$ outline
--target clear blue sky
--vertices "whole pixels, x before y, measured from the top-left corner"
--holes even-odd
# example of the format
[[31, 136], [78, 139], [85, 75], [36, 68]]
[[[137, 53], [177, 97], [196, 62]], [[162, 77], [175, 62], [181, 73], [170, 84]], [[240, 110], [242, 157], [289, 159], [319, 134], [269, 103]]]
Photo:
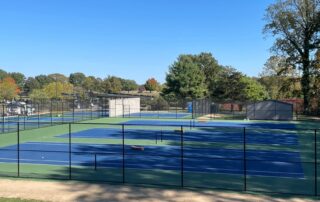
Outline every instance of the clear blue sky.
[[88, 75], [103, 77], [113, 75], [135, 80], [142, 84], [148, 77], [154, 77], [163, 83], [168, 67], [176, 59], [179, 54], [188, 53], [212, 52], [221, 65], [230, 65], [250, 76], [257, 76], [270, 54], [269, 50], [273, 41], [272, 37], [265, 39], [262, 30], [265, 23], [263, 19], [266, 8], [273, 0], [98, 0], [0, 0], [0, 68], [12, 72], [21, 72], [28, 76], [58, 72], [68, 75], [72, 72], [82, 72]]

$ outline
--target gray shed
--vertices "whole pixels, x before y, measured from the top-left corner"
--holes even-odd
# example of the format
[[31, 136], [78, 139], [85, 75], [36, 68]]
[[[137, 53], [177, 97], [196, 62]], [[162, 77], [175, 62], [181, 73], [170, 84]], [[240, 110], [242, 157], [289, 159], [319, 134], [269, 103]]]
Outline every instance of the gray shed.
[[247, 117], [248, 119], [259, 120], [293, 120], [293, 106], [292, 104], [276, 100], [265, 100], [267, 101], [262, 101], [253, 103], [247, 105]]

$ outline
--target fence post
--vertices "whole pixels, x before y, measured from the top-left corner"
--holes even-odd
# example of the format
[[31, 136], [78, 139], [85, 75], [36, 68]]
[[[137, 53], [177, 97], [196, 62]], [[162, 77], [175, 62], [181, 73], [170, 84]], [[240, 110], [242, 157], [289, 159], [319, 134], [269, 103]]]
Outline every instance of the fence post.
[[93, 103], [90, 102], [90, 111], [91, 121], [93, 118]]
[[96, 172], [97, 168], [97, 154], [95, 152], [94, 157], [94, 169]]
[[38, 128], [40, 128], [40, 114], [39, 103], [37, 103], [38, 115]]
[[24, 116], [24, 131], [26, 128], [25, 129], [26, 124], [26, 116]]
[[243, 131], [243, 173], [244, 177], [243, 175], [244, 179], [244, 191], [247, 191], [247, 172], [246, 157], [246, 129], [244, 126]]
[[64, 122], [64, 105], [62, 99], [61, 102], [61, 111], [62, 109], [61, 114], [61, 118], [63, 124]]
[[71, 158], [72, 151], [71, 150], [71, 123], [67, 124], [69, 125], [69, 180], [71, 180], [72, 169]]
[[5, 107], [6, 106], [2, 105], [2, 133], [4, 133], [5, 125]]
[[17, 128], [17, 176], [20, 177], [20, 125], [18, 121], [17, 125], [18, 123]]
[[315, 174], [314, 172], [315, 176], [315, 188], [314, 186], [315, 192], [315, 196], [317, 196], [318, 195], [317, 186], [318, 185], [317, 180], [317, 129], [315, 129], [314, 132], [314, 162], [315, 166], [314, 164]]
[[53, 123], [53, 118], [52, 115], [53, 117], [52, 110], [52, 98], [50, 101], [50, 112], [51, 126]]
[[176, 103], [176, 119], [178, 119], [178, 100]]
[[122, 124], [122, 159], [123, 157], [122, 161], [123, 159], [122, 164], [122, 179], [123, 177], [122, 182], [123, 183], [125, 183], [125, 143], [124, 145], [125, 137], [124, 128], [124, 124]]
[[181, 133], [180, 139], [181, 137], [181, 187], [184, 187], [184, 144], [183, 131], [183, 127], [181, 124], [181, 128], [180, 135]]

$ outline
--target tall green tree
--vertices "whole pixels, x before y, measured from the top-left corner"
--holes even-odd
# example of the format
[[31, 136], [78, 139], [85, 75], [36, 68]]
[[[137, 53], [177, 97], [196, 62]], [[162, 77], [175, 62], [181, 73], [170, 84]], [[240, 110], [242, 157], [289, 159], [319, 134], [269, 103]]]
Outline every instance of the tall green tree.
[[37, 101], [45, 99], [48, 99], [49, 97], [47, 93], [46, 93], [44, 89], [33, 89], [29, 95], [29, 96], [33, 101]]
[[30, 92], [31, 92], [35, 89], [40, 89], [41, 87], [41, 86], [38, 80], [32, 77], [28, 77], [26, 81], [25, 82], [24, 87], [25, 91]]
[[121, 91], [122, 87], [121, 79], [117, 77], [113, 76], [108, 76], [105, 80], [104, 78], [103, 85], [103, 91], [109, 93], [119, 93]]
[[277, 56], [271, 56], [264, 65], [263, 70], [260, 75], [259, 82], [264, 85], [271, 99], [282, 99], [296, 97], [302, 97], [301, 92], [300, 76], [295, 68], [291, 65], [286, 63], [286, 58]]
[[37, 75], [39, 76], [35, 76], [35, 79], [39, 82], [40, 88], [42, 88], [50, 83], [55, 81], [55, 78], [50, 77], [46, 75]]
[[219, 74], [220, 79], [216, 82], [216, 86], [212, 94], [212, 99], [219, 101], [253, 101], [266, 99], [268, 94], [264, 87], [259, 83], [255, 80], [244, 75], [240, 72], [230, 67], [224, 67], [222, 71]]
[[291, 63], [295, 67], [299, 67], [302, 71], [301, 83], [304, 100], [304, 110], [306, 113], [310, 112], [311, 88], [311, 74], [315, 61], [313, 54], [316, 50], [320, 48], [320, 0], [277, 0], [275, 3], [270, 5], [267, 10], [265, 15], [266, 23], [264, 30], [265, 33], [271, 33], [276, 39], [273, 48], [274, 51], [283, 55], [287, 58], [287, 61]]
[[207, 92], [207, 87], [205, 81], [205, 75], [199, 66], [194, 62], [193, 58], [189, 55], [180, 55], [176, 61], [169, 67], [169, 71], [166, 76], [166, 86], [164, 90], [163, 89], [164, 94], [171, 94], [175, 95], [175, 97], [184, 99], [187, 98], [192, 98], [192, 99], [205, 97]]
[[240, 78], [240, 86], [244, 86], [242, 87], [244, 88], [240, 89], [240, 96], [243, 96], [242, 99], [248, 101], [256, 101], [263, 100], [268, 98], [268, 94], [264, 86], [254, 79], [246, 76], [242, 76], [244, 77]]
[[62, 99], [64, 96], [64, 94], [72, 94], [73, 92], [73, 85], [69, 83], [57, 82], [56, 83], [54, 82], [55, 83], [50, 83], [43, 88], [43, 90], [45, 93], [49, 98]]
[[218, 64], [218, 62], [213, 56], [211, 53], [202, 52], [202, 53], [196, 55], [192, 55], [192, 57], [194, 61], [199, 67], [203, 72], [205, 76], [205, 79], [208, 90], [211, 96], [212, 96], [212, 92], [213, 92], [216, 86], [219, 79], [220, 79], [219, 74], [223, 69], [223, 67], [222, 66]]
[[0, 80], [4, 79], [4, 78], [8, 77], [8, 73], [5, 71], [1, 69], [0, 70]]
[[126, 79], [122, 79], [121, 82], [122, 86], [122, 90], [127, 91], [137, 90], [138, 88], [138, 84], [133, 80]]
[[86, 77], [83, 73], [77, 72], [75, 73], [71, 73], [69, 77], [69, 82], [75, 86], [82, 86], [82, 85], [84, 82], [86, 78]]
[[68, 83], [69, 81], [69, 79], [64, 75], [59, 73], [55, 73], [53, 74], [49, 74], [48, 77], [51, 78], [52, 81], [57, 82], [64, 83]]

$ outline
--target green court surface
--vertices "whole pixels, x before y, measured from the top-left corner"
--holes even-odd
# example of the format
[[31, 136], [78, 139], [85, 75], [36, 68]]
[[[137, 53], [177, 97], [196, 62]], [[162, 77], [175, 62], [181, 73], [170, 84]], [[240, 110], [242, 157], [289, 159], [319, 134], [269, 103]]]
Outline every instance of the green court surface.
[[[319, 168], [319, 155], [316, 156], [315, 148], [319, 154], [318, 141], [315, 145], [315, 129], [319, 128], [319, 124], [315, 122], [290, 122], [295, 127], [290, 129], [280, 128], [246, 127], [246, 145], [243, 141], [243, 127], [214, 126], [206, 127], [195, 127], [183, 126], [183, 143], [181, 139], [181, 125], [185, 120], [173, 120], [179, 124], [169, 126], [161, 125], [111, 125], [121, 123], [130, 123], [133, 118], [102, 118], [83, 122], [51, 126], [29, 130], [2, 134], [0, 136], [0, 175], [4, 177], [16, 177], [58, 179], [69, 179], [83, 181], [128, 183], [166, 186], [204, 188], [219, 188], [224, 189], [312, 195], [318, 194], [320, 190], [316, 176]], [[247, 124], [247, 121], [213, 121], [214, 123]], [[289, 122], [255, 121], [250, 121], [250, 123], [288, 124]], [[217, 134], [215, 139], [206, 138], [197, 139], [200, 135]], [[132, 146], [143, 146], [145, 151], [132, 151]], [[264, 140], [251, 139], [250, 135], [258, 135]], [[282, 166], [283, 170], [279, 172], [273, 170], [277, 168], [271, 166]], [[260, 152], [265, 152], [268, 157], [261, 158]], [[99, 131], [108, 136], [100, 136], [95, 133]], [[197, 164], [193, 161], [201, 158], [205, 158]], [[164, 123], [172, 119], [162, 119]], [[278, 135], [280, 139], [275, 139]]]

